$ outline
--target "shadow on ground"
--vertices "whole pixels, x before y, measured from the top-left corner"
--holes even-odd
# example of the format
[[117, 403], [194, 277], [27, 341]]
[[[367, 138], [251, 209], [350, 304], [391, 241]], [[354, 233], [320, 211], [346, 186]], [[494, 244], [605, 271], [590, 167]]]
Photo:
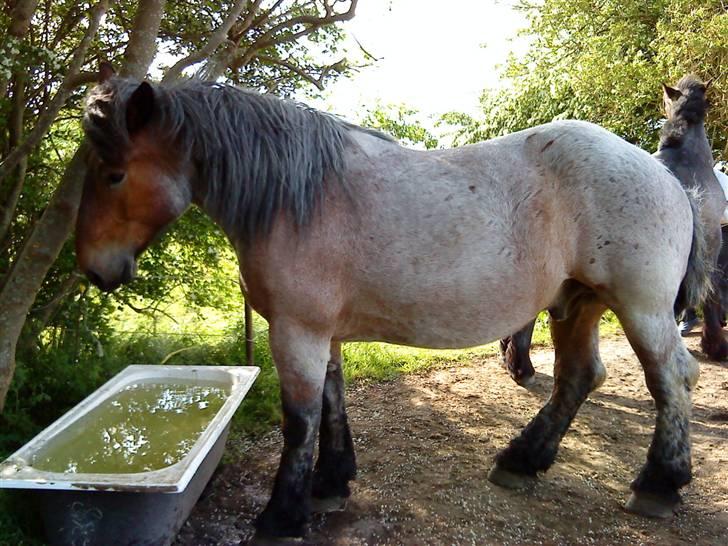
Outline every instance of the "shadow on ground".
[[[553, 355], [550, 350], [536, 350], [533, 360], [538, 373], [533, 390], [517, 387], [499, 366], [497, 357], [455, 365], [383, 383], [359, 384], [348, 390], [349, 414], [358, 454], [359, 474], [345, 512], [315, 517], [307, 543], [336, 545], [401, 544], [725, 544], [728, 519], [728, 367], [713, 363], [703, 363], [701, 381], [696, 389], [693, 424], [694, 482], [685, 490], [683, 507], [672, 521], [652, 521], [624, 513], [622, 505], [629, 495], [629, 485], [644, 461], [654, 422], [654, 405], [646, 389], [640, 367], [625, 339], [617, 337], [602, 341], [602, 356], [610, 374], [603, 387], [586, 402], [562, 444], [555, 466], [528, 491], [512, 492], [493, 485], [485, 478], [494, 456], [527, 423], [549, 396]], [[252, 520], [267, 501], [282, 440], [276, 431], [252, 444], [229, 446], [236, 462], [222, 466], [178, 538], [179, 545], [245, 544], [253, 534]], [[697, 339], [687, 340], [692, 349], [697, 348]]]

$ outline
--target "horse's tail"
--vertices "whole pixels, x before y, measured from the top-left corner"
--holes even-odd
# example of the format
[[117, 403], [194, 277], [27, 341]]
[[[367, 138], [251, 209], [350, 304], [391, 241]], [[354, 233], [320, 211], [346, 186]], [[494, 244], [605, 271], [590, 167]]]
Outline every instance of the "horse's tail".
[[691, 206], [693, 220], [692, 241], [686, 272], [679, 289], [675, 304], [676, 315], [687, 308], [696, 306], [705, 300], [712, 289], [711, 279], [714, 266], [707, 242], [705, 228], [701, 220], [700, 210], [702, 205], [702, 194], [696, 189], [684, 188]]

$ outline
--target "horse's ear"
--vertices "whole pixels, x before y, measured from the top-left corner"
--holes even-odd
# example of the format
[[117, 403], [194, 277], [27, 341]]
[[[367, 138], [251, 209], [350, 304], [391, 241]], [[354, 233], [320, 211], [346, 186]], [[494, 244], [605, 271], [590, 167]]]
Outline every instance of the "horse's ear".
[[664, 93], [666, 99], [673, 101], [678, 100], [682, 95], [681, 91], [677, 89], [670, 87], [663, 83], [662, 85]]
[[99, 64], [98, 79], [99, 83], [103, 83], [107, 81], [112, 77], [116, 75], [116, 72], [110, 62], [103, 61]]
[[150, 121], [154, 113], [156, 102], [155, 92], [152, 86], [147, 82], [142, 82], [132, 94], [128, 101], [126, 109], [126, 122], [129, 135], [132, 136], [144, 128]]

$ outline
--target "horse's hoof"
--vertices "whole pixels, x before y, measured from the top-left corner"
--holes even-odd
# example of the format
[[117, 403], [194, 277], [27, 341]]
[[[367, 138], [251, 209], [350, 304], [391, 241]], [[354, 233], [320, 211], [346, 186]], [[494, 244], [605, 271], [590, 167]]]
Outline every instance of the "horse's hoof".
[[311, 508], [314, 513], [327, 513], [344, 511], [347, 504], [347, 498], [335, 496], [323, 498], [312, 497], [311, 502]]
[[304, 539], [301, 537], [276, 537], [263, 534], [257, 531], [248, 544], [251, 546], [304, 546]]
[[535, 483], [537, 479], [535, 476], [515, 473], [501, 468], [496, 464], [491, 469], [488, 475], [488, 480], [497, 485], [509, 489], [523, 489], [528, 487]]
[[630, 497], [625, 506], [625, 511], [646, 517], [664, 519], [672, 517], [679, 507], [681, 503], [672, 501], [668, 501], [658, 496], [642, 492], [633, 492]]
[[688, 337], [691, 332], [697, 327], [702, 325], [702, 321], [698, 317], [687, 321], [681, 321], [678, 326], [679, 332], [682, 337]]
[[536, 381], [535, 375], [531, 375], [527, 376], [523, 376], [519, 378], [514, 378], [514, 381], [520, 386], [527, 389], [534, 385]]

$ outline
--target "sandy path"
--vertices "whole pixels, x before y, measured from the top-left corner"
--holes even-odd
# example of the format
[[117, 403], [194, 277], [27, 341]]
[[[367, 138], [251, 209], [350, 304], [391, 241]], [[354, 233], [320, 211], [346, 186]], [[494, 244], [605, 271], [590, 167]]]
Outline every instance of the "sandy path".
[[[602, 357], [609, 374], [607, 381], [584, 405], [563, 442], [555, 465], [530, 491], [514, 492], [495, 487], [485, 477], [496, 452], [527, 423], [545, 401], [552, 385], [552, 350], [539, 350], [533, 353], [538, 382], [531, 391], [516, 386], [493, 358], [459, 364], [387, 382], [357, 385], [349, 390], [349, 414], [357, 450], [359, 473], [347, 511], [315, 517], [307, 543], [340, 545], [403, 544], [728, 544], [728, 366], [702, 361], [702, 376], [694, 394], [693, 437], [694, 480], [684, 493], [685, 505], [672, 521], [652, 521], [625, 513], [620, 507], [629, 495], [629, 484], [644, 461], [653, 428], [654, 410], [638, 363], [623, 335], [602, 340]], [[229, 446], [239, 462], [222, 467], [180, 535], [178, 544], [245, 544], [252, 534], [251, 520], [267, 499], [282, 442], [277, 431], [249, 445]], [[697, 337], [687, 340], [691, 349], [697, 349]]]

